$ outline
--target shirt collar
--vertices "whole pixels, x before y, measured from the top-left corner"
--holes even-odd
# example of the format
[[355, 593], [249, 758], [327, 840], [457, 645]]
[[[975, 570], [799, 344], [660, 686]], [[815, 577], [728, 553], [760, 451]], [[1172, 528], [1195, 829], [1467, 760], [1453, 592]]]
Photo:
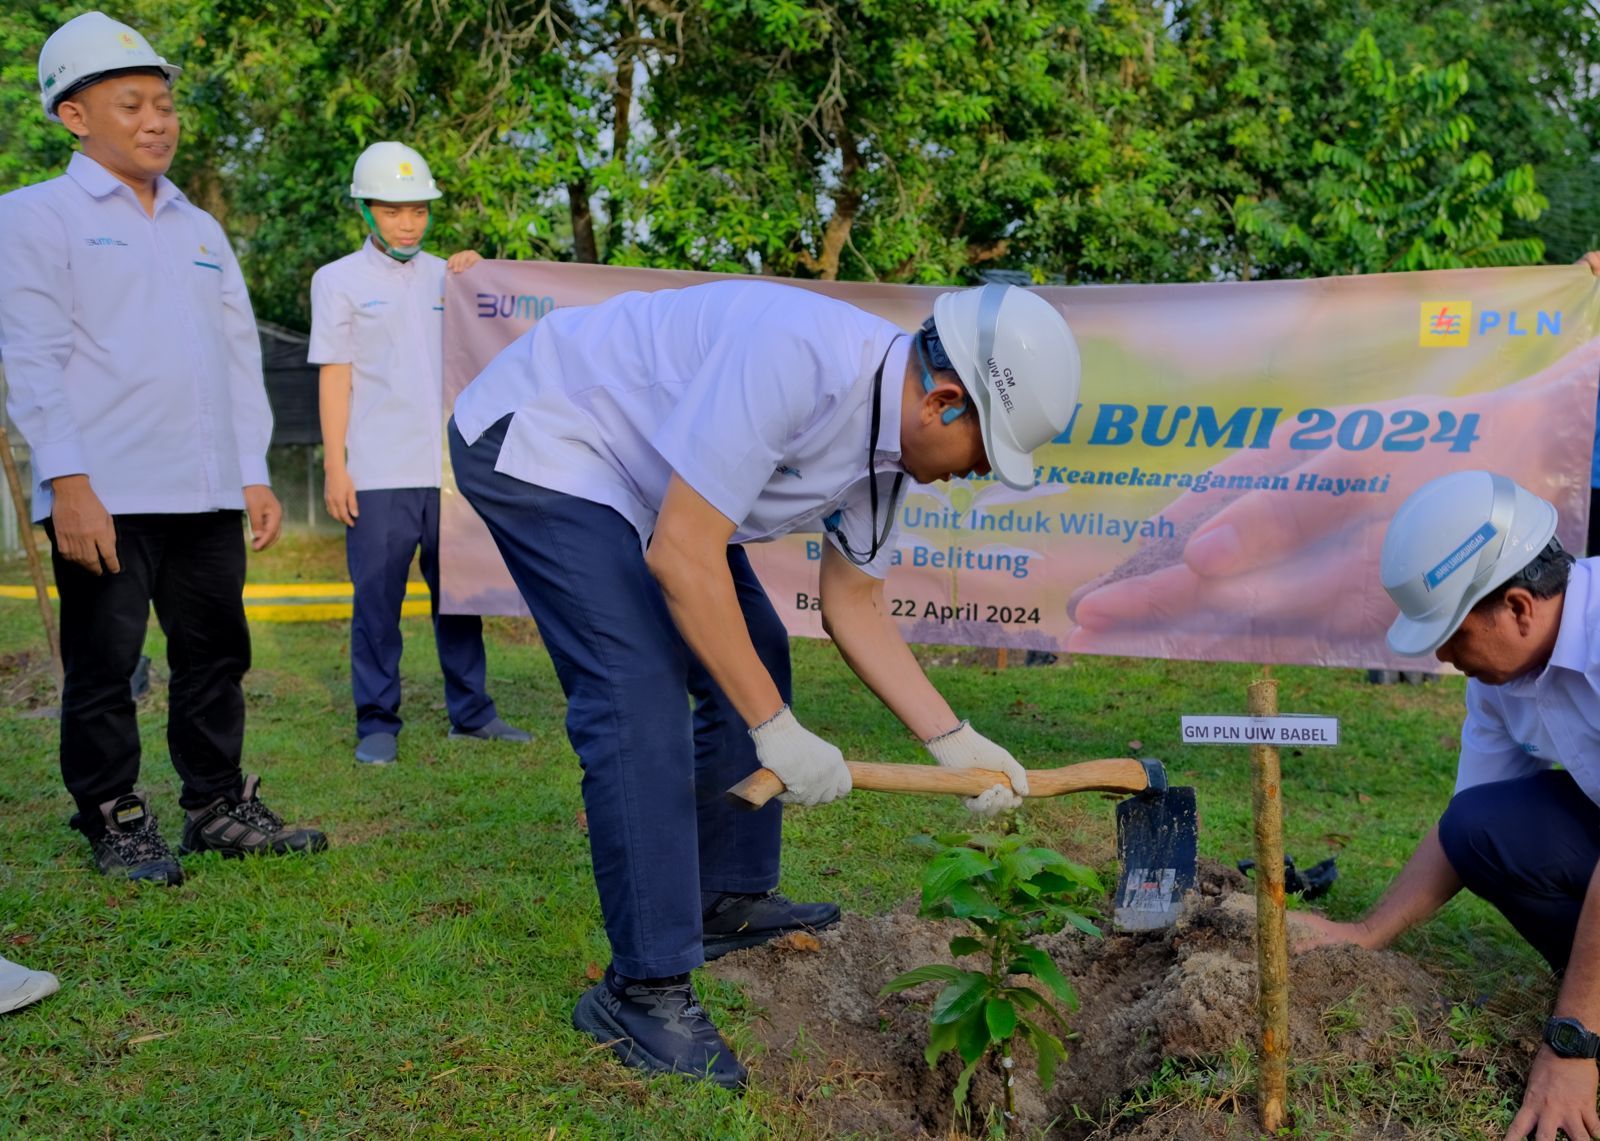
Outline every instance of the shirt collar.
[[[67, 174], [95, 199], [103, 199], [119, 191], [125, 192], [137, 202], [137, 196], [134, 191], [97, 161], [79, 151], [74, 153], [69, 161]], [[159, 176], [156, 185], [155, 211], [159, 212], [164, 206], [173, 201], [187, 201], [182, 192], [166, 176]]]
[[904, 378], [912, 337], [903, 335], [895, 338], [887, 351], [881, 375], [882, 392], [876, 458], [899, 460], [901, 453], [900, 434]]
[[1584, 561], [1578, 561], [1573, 564], [1563, 596], [1563, 608], [1557, 639], [1547, 667], [1558, 667], [1583, 673], [1587, 669], [1589, 653], [1588, 646], [1589, 637], [1588, 616], [1590, 589], [1590, 572]]
[[1506, 682], [1501, 688], [1515, 695], [1527, 695], [1547, 677], [1552, 669], [1559, 668], [1586, 673], [1589, 651], [1589, 632], [1587, 627], [1590, 589], [1589, 570], [1582, 559], [1573, 565], [1562, 599], [1562, 613], [1557, 638], [1549, 659], [1542, 668]]

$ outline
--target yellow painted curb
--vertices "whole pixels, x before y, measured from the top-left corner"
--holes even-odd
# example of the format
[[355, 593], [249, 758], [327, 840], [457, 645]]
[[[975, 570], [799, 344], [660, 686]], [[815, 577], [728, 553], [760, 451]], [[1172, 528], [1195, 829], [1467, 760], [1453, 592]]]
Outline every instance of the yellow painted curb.
[[[299, 622], [350, 619], [352, 611], [352, 583], [250, 583], [245, 585], [243, 592], [247, 620], [262, 622]], [[409, 581], [401, 611], [403, 617], [428, 616], [431, 611], [426, 584]], [[36, 596], [32, 586], [0, 585], [0, 599], [33, 601]], [[48, 588], [51, 599], [59, 598], [54, 586]]]

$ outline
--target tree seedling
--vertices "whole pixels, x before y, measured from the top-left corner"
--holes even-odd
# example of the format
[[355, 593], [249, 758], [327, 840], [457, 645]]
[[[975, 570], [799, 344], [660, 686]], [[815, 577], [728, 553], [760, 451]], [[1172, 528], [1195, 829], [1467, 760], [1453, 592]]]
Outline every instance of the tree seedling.
[[949, 941], [953, 957], [979, 956], [984, 966], [973, 971], [939, 963], [918, 967], [890, 981], [881, 992], [884, 996], [938, 980], [945, 984], [931, 1006], [927, 1062], [934, 1067], [946, 1052], [956, 1051], [965, 1063], [952, 1096], [958, 1109], [965, 1105], [970, 1080], [985, 1056], [998, 1056], [1004, 1083], [1004, 1115], [1008, 1128], [1015, 1115], [1012, 1044], [1019, 1036], [1034, 1049], [1040, 1082], [1048, 1088], [1066, 1051], [1062, 1038], [1072, 1035], [1064, 1014], [1078, 1009], [1077, 994], [1051, 957], [1032, 941], [1070, 926], [1097, 938], [1101, 932], [1086, 916], [1105, 895], [1097, 874], [1048, 848], [1029, 846], [1018, 836], [959, 834], [915, 839], [938, 850], [923, 873], [920, 916], [965, 920], [971, 930]]

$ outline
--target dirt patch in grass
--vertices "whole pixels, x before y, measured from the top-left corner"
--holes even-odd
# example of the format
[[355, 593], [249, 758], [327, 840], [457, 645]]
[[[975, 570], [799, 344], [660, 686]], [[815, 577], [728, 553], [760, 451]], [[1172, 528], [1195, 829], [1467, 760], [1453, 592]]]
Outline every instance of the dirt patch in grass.
[[50, 651], [42, 646], [36, 649], [26, 649], [0, 655], [0, 706], [14, 710], [54, 713], [57, 700]]
[[[1247, 881], [1231, 868], [1202, 865], [1202, 885], [1179, 924], [1165, 933], [1109, 934], [1098, 940], [1063, 934], [1043, 942], [1077, 990], [1082, 1006], [1068, 1019], [1077, 1035], [1051, 1089], [1041, 1089], [1027, 1057], [1018, 1055], [1019, 1134], [1078, 1139], [1099, 1136], [1198, 1137], [1254, 1136], [1256, 1110], [1248, 1083], [1227, 1108], [1163, 1109], [1159, 1126], [1119, 1110], [1129, 1094], [1154, 1080], [1165, 1060], [1194, 1064], [1223, 1057], [1240, 1042], [1254, 1043], [1257, 1016], [1253, 894]], [[960, 1066], [952, 1054], [931, 1071], [922, 1057], [927, 1039], [927, 1010], [938, 984], [880, 999], [880, 988], [895, 975], [922, 964], [950, 961], [946, 945], [958, 926], [918, 919], [910, 903], [879, 917], [850, 916], [811, 945], [786, 943], [731, 955], [707, 968], [712, 975], [743, 987], [755, 1011], [754, 1034], [762, 1049], [750, 1060], [759, 1082], [783, 1091], [828, 1133], [943, 1137], [966, 1128], [980, 1133], [984, 1110], [1001, 1100], [998, 1075], [981, 1071], [972, 1084], [973, 1122], [962, 1123], [950, 1098]], [[1431, 976], [1403, 955], [1345, 947], [1320, 949], [1291, 959], [1292, 1049], [1296, 1062], [1330, 1058], [1382, 1064], [1401, 1019], [1410, 1034], [1443, 1035], [1447, 1009]], [[1102, 1124], [1121, 1117], [1108, 1132]]]

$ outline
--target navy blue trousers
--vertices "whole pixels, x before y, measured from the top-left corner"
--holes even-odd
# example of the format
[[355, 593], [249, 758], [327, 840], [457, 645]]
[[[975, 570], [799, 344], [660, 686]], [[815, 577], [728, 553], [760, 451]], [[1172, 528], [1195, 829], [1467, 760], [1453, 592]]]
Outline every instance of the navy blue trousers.
[[355, 525], [347, 529], [347, 562], [354, 589], [350, 660], [358, 738], [377, 732], [398, 733], [402, 726], [400, 668], [403, 645], [399, 621], [411, 562], [420, 547], [420, 569], [430, 593], [436, 647], [444, 679], [447, 711], [452, 725], [465, 731], [480, 728], [496, 717], [495, 705], [486, 692], [486, 665], [481, 618], [475, 615], [442, 615], [438, 612], [439, 528], [440, 493], [436, 487], [358, 491], [358, 515]]
[[[759, 767], [747, 727], [678, 634], [631, 523], [608, 507], [534, 485], [494, 471], [509, 420], [507, 416], [469, 448], [451, 421], [449, 438], [456, 483], [485, 521], [540, 629], [568, 701], [567, 732], [582, 766], [592, 863], [615, 969], [624, 976], [651, 978], [686, 972], [703, 962], [701, 892], [766, 892], [778, 884], [781, 807], [776, 801], [754, 814], [728, 807], [722, 793]], [[788, 635], [739, 546], [728, 548], [728, 562], [752, 641], [786, 702], [792, 697]]]
[[1548, 770], [1530, 777], [1475, 786], [1458, 793], [1449, 803], [1439, 825], [1439, 840], [1448, 860], [1468, 890], [1491, 903], [1558, 973], [1566, 966], [1588, 887], [1600, 858], [1600, 807], [1590, 800], [1566, 771]]

